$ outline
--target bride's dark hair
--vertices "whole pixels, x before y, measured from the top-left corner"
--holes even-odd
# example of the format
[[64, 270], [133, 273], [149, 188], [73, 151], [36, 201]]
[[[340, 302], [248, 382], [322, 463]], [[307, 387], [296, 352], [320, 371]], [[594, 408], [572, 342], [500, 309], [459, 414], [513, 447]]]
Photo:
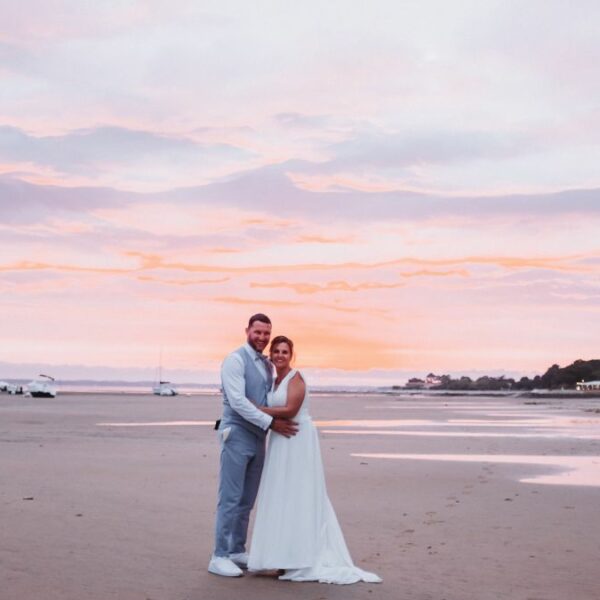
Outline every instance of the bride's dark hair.
[[289, 346], [291, 355], [293, 355], [293, 350], [294, 346], [293, 341], [286, 336], [280, 335], [274, 338], [271, 342], [269, 352], [271, 353], [277, 345], [281, 343], [285, 343]]

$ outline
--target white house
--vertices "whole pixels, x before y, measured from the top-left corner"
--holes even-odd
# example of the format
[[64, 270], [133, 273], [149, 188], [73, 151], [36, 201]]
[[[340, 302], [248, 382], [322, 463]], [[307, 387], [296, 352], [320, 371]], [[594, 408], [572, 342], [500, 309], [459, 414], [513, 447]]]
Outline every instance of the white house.
[[438, 387], [442, 385], [442, 381], [440, 377], [433, 375], [428, 375], [425, 380], [425, 384], [424, 387], [427, 388], [433, 388]]
[[600, 380], [595, 380], [593, 381], [587, 381], [589, 382], [582, 381], [576, 383], [576, 389], [580, 391], [600, 391]]

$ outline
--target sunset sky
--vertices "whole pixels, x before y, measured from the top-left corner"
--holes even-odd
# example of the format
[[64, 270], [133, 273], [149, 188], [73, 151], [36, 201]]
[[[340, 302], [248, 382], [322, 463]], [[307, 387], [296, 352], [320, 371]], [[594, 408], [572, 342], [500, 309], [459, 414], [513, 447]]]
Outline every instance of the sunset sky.
[[59, 377], [148, 378], [155, 372], [161, 346], [164, 366], [172, 380], [214, 382], [223, 356], [243, 342], [248, 315], [261, 311], [272, 316], [275, 334], [285, 333], [297, 341], [297, 364], [322, 383], [398, 384], [412, 374], [498, 372], [530, 375], [579, 358], [599, 358], [600, 306], [600, 4], [594, 1], [392, 1], [272, 2], [26, 0], [0, 3], [0, 378], [35, 375], [42, 364]]

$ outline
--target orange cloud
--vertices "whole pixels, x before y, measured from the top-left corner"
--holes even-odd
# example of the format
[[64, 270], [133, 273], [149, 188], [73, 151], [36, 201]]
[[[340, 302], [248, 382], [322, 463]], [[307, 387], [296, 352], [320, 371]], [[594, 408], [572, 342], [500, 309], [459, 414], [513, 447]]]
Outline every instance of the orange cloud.
[[104, 274], [120, 274], [129, 273], [136, 269], [112, 268], [92, 267], [88, 267], [72, 265], [55, 264], [32, 261], [20, 261], [11, 265], [0, 266], [0, 272], [19, 271], [47, 271], [78, 272], [82, 272]]
[[150, 276], [143, 276], [141, 275], [136, 278], [140, 281], [149, 282], [153, 282], [170, 285], [184, 286], [195, 285], [224, 283], [230, 281], [230, 277], [225, 277], [217, 279], [201, 279], [203, 280], [195, 279], [178, 280], [168, 279], [163, 279]]
[[[0, 271], [24, 271], [51, 270], [67, 272], [82, 272], [112, 274], [123, 274], [160, 269], [198, 273], [243, 274], [322, 271], [369, 270], [398, 267], [407, 265], [428, 267], [432, 266], [487, 265], [514, 270], [535, 268], [566, 272], [597, 272], [599, 267], [591, 264], [585, 265], [575, 263], [591, 256], [581, 255], [530, 258], [526, 257], [489, 257], [471, 256], [452, 259], [436, 259], [402, 258], [389, 261], [366, 263], [353, 262], [328, 264], [322, 263], [314, 263], [279, 265], [233, 266], [198, 264], [170, 261], [159, 255], [133, 251], [124, 252], [124, 256], [136, 258], [141, 262], [138, 266], [129, 268], [103, 267], [57, 264], [34, 261], [20, 261], [12, 264], [0, 266]], [[403, 271], [402, 276], [409, 277], [417, 274], [440, 275], [448, 275], [452, 272], [421, 271], [414, 273]], [[453, 274], [466, 274], [456, 270]]]
[[237, 254], [243, 251], [237, 248], [223, 247], [215, 247], [213, 248], [208, 248], [204, 251], [206, 252], [218, 254]]
[[430, 276], [437, 277], [454, 276], [469, 277], [469, 272], [464, 269], [459, 269], [457, 270], [440, 271], [430, 270], [423, 270], [408, 272], [402, 272], [399, 274], [403, 277], [425, 277]]
[[[257, 306], [266, 307], [299, 307], [306, 308], [307, 304], [303, 302], [290, 300], [258, 299], [250, 299], [235, 297], [216, 297], [211, 300], [229, 304]], [[374, 309], [372, 308], [366, 309], [362, 307], [358, 308], [334, 304], [311, 303], [309, 307], [317, 307], [338, 312], [351, 313], [357, 313], [374, 314], [381, 315], [390, 312], [385, 309]]]
[[331, 236], [311, 235], [303, 235], [298, 237], [297, 237], [295, 241], [301, 243], [333, 244], [348, 243], [352, 243], [357, 238], [354, 236], [341, 236], [335, 237]]
[[297, 301], [277, 300], [269, 300], [257, 299], [257, 300], [234, 297], [217, 297], [212, 299], [214, 301], [223, 303], [240, 305], [263, 306], [282, 306], [287, 307], [300, 306], [303, 304]]
[[310, 322], [299, 323], [287, 322], [286, 327], [287, 334], [294, 340], [296, 356], [296, 363], [299, 368], [314, 368], [323, 369], [334, 368], [351, 371], [362, 371], [372, 369], [399, 369], [408, 366], [406, 357], [410, 355], [410, 349], [402, 348], [395, 339], [387, 340], [385, 338], [371, 339], [365, 336], [355, 327], [345, 330], [338, 327], [332, 329], [320, 320], [315, 322], [316, 327], [311, 329]]
[[[301, 315], [295, 309], [295, 314], [275, 315], [276, 334], [283, 333], [295, 341], [295, 366], [301, 370], [306, 368], [323, 370], [328, 369], [338, 369], [346, 371], [366, 371], [372, 369], [393, 369], [412, 368], [419, 353], [418, 348], [403, 346], [396, 338], [377, 335], [371, 331], [369, 336], [358, 326], [336, 322], [312, 311]], [[219, 363], [227, 352], [227, 347], [212, 347], [211, 359]], [[269, 310], [267, 304], [260, 302], [253, 305]], [[368, 311], [360, 310], [367, 316]], [[273, 318], [270, 310], [268, 314]]]
[[[366, 290], [387, 289], [393, 289], [407, 286], [404, 282], [394, 283], [370, 282], [356, 284], [352, 284], [346, 281], [338, 280], [328, 282], [322, 285], [311, 283], [297, 282], [299, 283], [287, 282], [278, 282], [266, 283], [254, 282], [250, 283], [250, 288], [287, 288], [292, 289], [299, 294], [312, 294], [322, 292], [354, 292]], [[419, 277], [436, 276], [440, 277], [453, 276], [469, 277], [468, 271], [461, 269], [459, 270], [440, 271], [428, 270], [422, 270], [410, 272], [405, 272], [399, 273], [403, 277]]]
[[284, 265], [263, 265], [236, 267], [232, 266], [218, 266], [177, 262], [170, 262], [161, 256], [132, 251], [125, 254], [142, 260], [141, 269], [170, 269], [194, 272], [224, 272], [249, 274], [254, 273], [264, 273], [320, 271], [366, 270], [397, 267], [409, 265], [426, 267], [468, 265], [487, 265], [511, 269], [537, 268], [573, 272], [588, 272], [595, 271], [598, 267], [575, 265], [575, 262], [589, 257], [585, 255], [575, 255], [559, 257], [532, 257], [470, 256], [451, 259], [425, 259], [409, 257], [379, 262], [365, 263], [353, 262], [329, 264], [323, 263], [312, 263]]
[[247, 225], [263, 227], [270, 228], [285, 228], [294, 226], [296, 225], [295, 221], [271, 217], [250, 217], [248, 218], [242, 218], [239, 222], [243, 225]]
[[266, 283], [260, 283], [254, 282], [249, 285], [253, 288], [288, 288], [292, 289], [299, 294], [312, 294], [320, 292], [336, 292], [340, 291], [347, 292], [355, 292], [364, 290], [379, 289], [389, 289], [393, 288], [404, 287], [404, 283], [385, 284], [383, 283], [365, 283], [353, 285], [345, 281], [332, 281], [323, 285], [307, 283], [288, 283], [284, 282]]

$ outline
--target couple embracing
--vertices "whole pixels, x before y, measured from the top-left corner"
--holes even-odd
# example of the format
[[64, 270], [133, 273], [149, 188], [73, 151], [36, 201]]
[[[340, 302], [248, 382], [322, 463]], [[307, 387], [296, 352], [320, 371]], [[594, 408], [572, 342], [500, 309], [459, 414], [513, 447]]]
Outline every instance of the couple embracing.
[[[221, 448], [215, 548], [208, 569], [213, 574], [232, 577], [243, 575], [242, 567], [251, 571], [278, 570], [282, 580], [348, 584], [362, 581], [377, 583], [382, 580], [376, 575], [359, 569], [353, 563], [327, 493], [317, 431], [309, 414], [309, 396], [304, 378], [291, 365], [294, 351], [292, 340], [284, 336], [276, 336], [270, 344], [270, 361], [263, 353], [271, 337], [271, 321], [265, 314], [256, 314], [250, 318], [246, 332], [248, 342], [227, 357], [222, 365], [223, 413], [218, 429]], [[258, 500], [250, 553], [245, 552], [249, 518], [258, 493]], [[271, 430], [268, 447], [265, 452], [266, 434]]]

